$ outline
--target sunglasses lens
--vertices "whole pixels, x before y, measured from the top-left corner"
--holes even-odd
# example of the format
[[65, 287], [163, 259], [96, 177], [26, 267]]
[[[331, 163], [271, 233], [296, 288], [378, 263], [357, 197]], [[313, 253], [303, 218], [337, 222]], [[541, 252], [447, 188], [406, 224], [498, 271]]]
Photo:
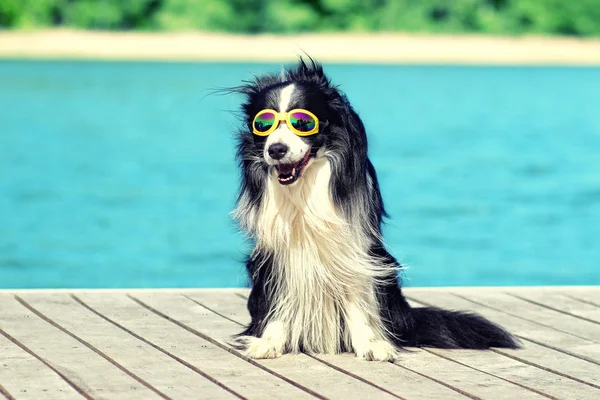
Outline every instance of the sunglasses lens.
[[254, 129], [260, 133], [266, 132], [274, 125], [276, 117], [274, 113], [270, 112], [266, 112], [257, 117], [254, 122]]
[[290, 117], [290, 121], [294, 129], [300, 132], [308, 132], [312, 131], [315, 127], [316, 123], [315, 119], [311, 116], [303, 112], [293, 112]]

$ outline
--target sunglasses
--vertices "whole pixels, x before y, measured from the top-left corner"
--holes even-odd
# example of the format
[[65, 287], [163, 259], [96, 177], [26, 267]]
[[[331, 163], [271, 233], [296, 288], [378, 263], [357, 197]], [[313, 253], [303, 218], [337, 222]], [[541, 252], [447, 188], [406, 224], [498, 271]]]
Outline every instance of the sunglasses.
[[299, 136], [309, 136], [318, 133], [319, 121], [317, 117], [312, 113], [303, 109], [295, 109], [285, 113], [279, 113], [271, 109], [266, 109], [259, 112], [255, 117], [252, 124], [253, 134], [260, 136], [266, 136], [276, 130], [279, 125], [280, 121], [285, 121], [289, 129], [295, 134]]

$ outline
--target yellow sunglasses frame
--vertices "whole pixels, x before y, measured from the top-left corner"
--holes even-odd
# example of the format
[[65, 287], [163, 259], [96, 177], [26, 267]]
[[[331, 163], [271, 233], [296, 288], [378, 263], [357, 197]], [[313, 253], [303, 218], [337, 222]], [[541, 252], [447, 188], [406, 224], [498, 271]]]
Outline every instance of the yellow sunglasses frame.
[[[252, 125], [253, 133], [258, 136], [267, 136], [277, 129], [280, 125], [280, 121], [285, 121], [288, 127], [292, 132], [298, 136], [307, 136], [312, 135], [318, 133], [319, 125], [319, 120], [314, 114], [307, 110], [303, 109], [294, 109], [287, 112], [281, 113], [271, 109], [264, 109], [257, 113], [253, 120]], [[300, 131], [293, 127], [290, 118], [291, 118], [291, 114], [297, 112], [301, 112], [305, 113], [310, 116], [315, 120], [315, 126], [312, 130], [305, 132]], [[265, 113], [271, 113], [275, 115], [275, 122], [269, 130], [262, 132], [255, 130], [255, 123], [258, 118]]]

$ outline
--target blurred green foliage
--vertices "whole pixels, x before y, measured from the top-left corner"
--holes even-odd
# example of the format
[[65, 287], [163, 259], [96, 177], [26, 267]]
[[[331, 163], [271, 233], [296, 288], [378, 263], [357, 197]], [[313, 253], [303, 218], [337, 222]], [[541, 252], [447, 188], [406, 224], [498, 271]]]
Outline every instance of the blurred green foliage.
[[600, 36], [600, 0], [0, 0], [0, 28], [33, 28], [61, 26], [88, 29], [125, 30], [192, 30], [255, 33], [265, 32], [284, 33], [315, 31], [392, 31], [441, 33], [548, 34], [583, 36]]

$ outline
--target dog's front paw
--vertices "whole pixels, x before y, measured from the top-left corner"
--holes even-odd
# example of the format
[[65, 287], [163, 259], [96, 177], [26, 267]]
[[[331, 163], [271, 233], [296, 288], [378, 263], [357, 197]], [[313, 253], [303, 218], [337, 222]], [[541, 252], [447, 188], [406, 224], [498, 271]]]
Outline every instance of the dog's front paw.
[[283, 345], [269, 338], [261, 338], [250, 336], [242, 336], [235, 339], [233, 343], [234, 347], [239, 350], [242, 350], [243, 354], [254, 359], [269, 359], [281, 357], [283, 353]]
[[366, 344], [355, 349], [357, 357], [369, 361], [394, 361], [397, 357], [397, 351], [391, 344], [384, 340], [374, 340], [366, 343]]

